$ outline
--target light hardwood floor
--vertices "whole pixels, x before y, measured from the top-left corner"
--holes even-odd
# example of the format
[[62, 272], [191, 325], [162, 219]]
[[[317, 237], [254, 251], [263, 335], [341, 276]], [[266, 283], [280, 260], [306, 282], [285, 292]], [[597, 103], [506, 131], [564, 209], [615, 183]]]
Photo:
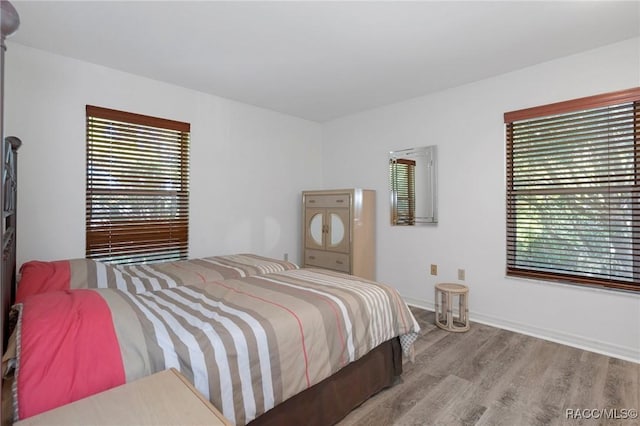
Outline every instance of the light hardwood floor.
[[[640, 410], [640, 364], [625, 361], [476, 323], [465, 333], [449, 333], [434, 326], [434, 313], [412, 307], [422, 329], [420, 338], [416, 342], [416, 358], [414, 363], [405, 363], [401, 382], [373, 397], [346, 417], [338, 426], [403, 425], [494, 425], [517, 426], [540, 425], [640, 425], [640, 418], [626, 420], [624, 409]], [[609, 409], [608, 414], [619, 419], [579, 419], [567, 418], [567, 410]], [[579, 411], [586, 416], [599, 415], [598, 411]]]

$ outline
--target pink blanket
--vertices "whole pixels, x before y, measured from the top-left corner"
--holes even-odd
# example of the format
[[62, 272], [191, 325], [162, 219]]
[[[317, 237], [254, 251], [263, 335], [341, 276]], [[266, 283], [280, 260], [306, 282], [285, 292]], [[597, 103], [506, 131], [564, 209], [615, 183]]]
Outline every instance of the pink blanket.
[[125, 383], [123, 362], [109, 307], [99, 294], [90, 290], [52, 292], [31, 297], [22, 310], [18, 326], [18, 346], [17, 389], [17, 406], [18, 418], [28, 417]]

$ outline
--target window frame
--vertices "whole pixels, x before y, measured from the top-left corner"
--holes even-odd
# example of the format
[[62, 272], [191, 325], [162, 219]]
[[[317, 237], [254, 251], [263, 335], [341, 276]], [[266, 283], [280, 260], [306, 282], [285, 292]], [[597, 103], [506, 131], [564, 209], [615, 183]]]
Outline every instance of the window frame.
[[[573, 270], [576, 274], [582, 272], [583, 276], [551, 271], [543, 271], [533, 268], [526, 268], [516, 265], [517, 247], [516, 215], [514, 182], [513, 135], [513, 123], [591, 110], [628, 104], [632, 104], [632, 124], [633, 144], [632, 177], [633, 183], [629, 192], [632, 206], [638, 206], [640, 199], [640, 87], [592, 96], [504, 113], [506, 149], [506, 271], [507, 277], [517, 277], [559, 282], [634, 292], [640, 292], [640, 242], [640, 210], [635, 207], [630, 207], [631, 256], [630, 265], [632, 277], [630, 281], [617, 279], [588, 276], [585, 271]], [[609, 190], [616, 187], [609, 183]], [[608, 220], [612, 220], [610, 215]]]

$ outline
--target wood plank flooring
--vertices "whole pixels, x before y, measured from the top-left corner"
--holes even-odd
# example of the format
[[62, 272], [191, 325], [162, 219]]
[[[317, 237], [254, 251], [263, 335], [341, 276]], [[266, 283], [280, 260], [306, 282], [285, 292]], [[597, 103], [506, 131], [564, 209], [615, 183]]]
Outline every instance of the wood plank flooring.
[[[416, 342], [416, 358], [414, 363], [404, 362], [404, 372], [399, 383], [373, 397], [346, 417], [338, 426], [435, 425], [521, 426], [538, 425], [614, 425], [633, 426], [640, 425], [640, 418], [626, 418], [623, 409], [640, 410], [640, 364], [633, 363], [476, 323], [465, 333], [450, 333], [435, 327], [434, 313], [411, 307], [422, 329], [420, 338]], [[579, 410], [583, 416], [600, 415], [600, 419], [586, 418], [567, 418], [567, 410]], [[604, 413], [593, 409], [606, 409], [611, 411]]]

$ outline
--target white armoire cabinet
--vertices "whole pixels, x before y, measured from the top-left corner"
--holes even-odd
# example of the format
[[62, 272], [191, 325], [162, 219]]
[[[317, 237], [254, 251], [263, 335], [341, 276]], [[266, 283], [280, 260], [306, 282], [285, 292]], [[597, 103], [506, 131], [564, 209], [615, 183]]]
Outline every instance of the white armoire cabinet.
[[346, 273], [373, 280], [375, 276], [375, 191], [360, 189], [302, 191], [303, 216], [303, 267], [318, 267]]

